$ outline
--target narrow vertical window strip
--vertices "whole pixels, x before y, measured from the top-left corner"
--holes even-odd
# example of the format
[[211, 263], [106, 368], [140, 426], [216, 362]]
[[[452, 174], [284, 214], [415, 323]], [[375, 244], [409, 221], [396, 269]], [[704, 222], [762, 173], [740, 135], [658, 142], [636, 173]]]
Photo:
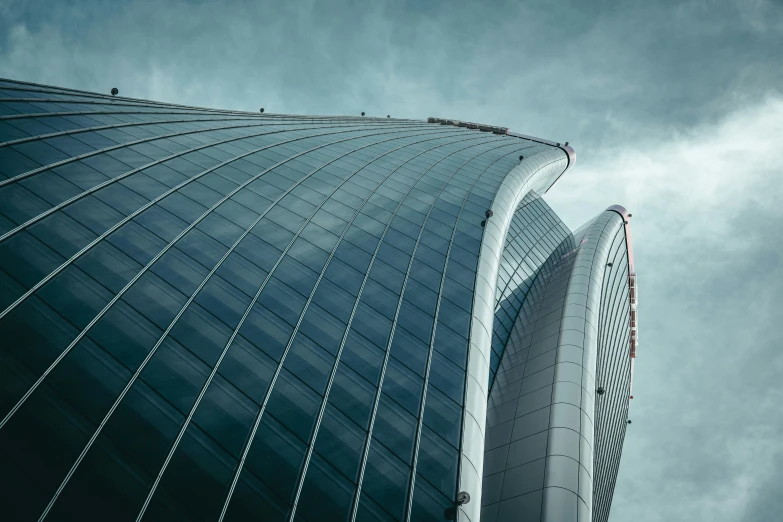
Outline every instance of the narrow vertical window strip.
[[[614, 249], [610, 254], [615, 269], [606, 272], [603, 283], [597, 341], [599, 353], [597, 364], [601, 367], [600, 378], [614, 389], [622, 387], [623, 392], [628, 389], [630, 364], [621, 365], [618, 361], [623, 362], [628, 361], [627, 346], [629, 336], [628, 325], [628, 314], [622, 313], [622, 308], [627, 308], [630, 314], [630, 302], [624, 294], [627, 287], [627, 275], [623, 277], [628, 269], [626, 240], [624, 227], [618, 227], [613, 241]], [[622, 451], [622, 444], [618, 443], [625, 435], [629, 403], [625, 393], [612, 393], [602, 408], [596, 403], [594, 430], [596, 462], [601, 462], [593, 472], [594, 517], [598, 520], [604, 520], [608, 514], [608, 500], [603, 492], [614, 487], [617, 476], [616, 472]], [[619, 432], [606, 432], [613, 418], [616, 424], [620, 418]], [[598, 458], [606, 448], [611, 451], [614, 447], [615, 453]]]

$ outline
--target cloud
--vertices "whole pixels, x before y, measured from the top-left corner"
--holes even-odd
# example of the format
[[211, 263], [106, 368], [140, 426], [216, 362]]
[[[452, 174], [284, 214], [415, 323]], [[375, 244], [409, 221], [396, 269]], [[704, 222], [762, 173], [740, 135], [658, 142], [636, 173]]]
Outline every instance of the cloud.
[[360, 5], [350, 0], [286, 2], [239, 0], [222, 2], [137, 0], [117, 3], [100, 0], [49, 2], [42, 0], [0, 0], [6, 15], [0, 19], [1, 76], [106, 92], [116, 84], [126, 95], [198, 105], [257, 110], [261, 105], [274, 112], [393, 115], [420, 119], [432, 115], [500, 124], [525, 133], [583, 145], [582, 157], [589, 157], [593, 149], [634, 132], [635, 125], [619, 129], [610, 122], [626, 116], [645, 122], [691, 124], [726, 114], [733, 102], [730, 91], [756, 98], [768, 86], [782, 83], [783, 73], [774, 50], [783, 46], [783, 8], [774, 3], [757, 0], [747, 9], [735, 2], [688, 1], [674, 6], [633, 0], [621, 3], [565, 1], [561, 3], [497, 1], [402, 2], [381, 0]]
[[640, 280], [640, 340], [631, 413], [634, 423], [627, 433], [611, 520], [661, 521], [678, 520], [710, 521], [771, 520], [781, 505], [776, 492], [783, 477], [779, 465], [783, 457], [783, 419], [778, 412], [783, 395], [783, 358], [776, 331], [780, 318], [778, 301], [783, 289], [783, 242], [779, 241], [783, 215], [783, 187], [780, 166], [780, 145], [783, 141], [783, 96], [771, 91], [761, 102], [735, 110], [715, 124], [686, 129], [651, 130], [648, 140], [633, 140], [595, 151], [593, 162], [571, 170], [545, 198], [572, 228], [588, 219], [597, 211], [617, 202], [633, 213], [632, 223], [636, 264]]

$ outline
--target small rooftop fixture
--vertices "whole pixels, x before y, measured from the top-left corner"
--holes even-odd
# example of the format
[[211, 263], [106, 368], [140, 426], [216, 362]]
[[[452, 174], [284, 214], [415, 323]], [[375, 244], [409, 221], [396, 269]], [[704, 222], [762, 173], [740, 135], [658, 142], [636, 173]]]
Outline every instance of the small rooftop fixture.
[[599, 395], [603, 395], [605, 393], [605, 389], [602, 387], [600, 387], [596, 390]]
[[365, 112], [361, 112], [361, 116], [365, 116]]
[[260, 108], [260, 113], [264, 113], [264, 108]]
[[491, 209], [487, 209], [485, 213], [486, 217], [489, 218], [493, 216], [493, 211]]
[[490, 125], [451, 119], [447, 119], [432, 117], [430, 117], [426, 120], [430, 123], [438, 123], [442, 125], [450, 125], [459, 127], [463, 127], [471, 129], [477, 129], [481, 131], [504, 135], [508, 133], [508, 128], [504, 127]]
[[118, 93], [119, 92], [117, 88], [115, 87], [110, 90], [112, 91], [110, 91], [113, 96], [116, 96]]

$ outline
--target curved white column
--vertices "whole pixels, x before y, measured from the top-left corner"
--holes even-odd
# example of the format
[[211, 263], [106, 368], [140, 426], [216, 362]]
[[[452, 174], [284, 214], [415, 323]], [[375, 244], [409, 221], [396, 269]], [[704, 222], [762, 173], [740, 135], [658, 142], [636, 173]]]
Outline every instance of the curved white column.
[[487, 407], [490, 348], [498, 272], [507, 233], [515, 211], [523, 197], [532, 189], [543, 194], [567, 168], [571, 162], [569, 154], [562, 149], [553, 147], [549, 150], [527, 157], [509, 172], [497, 192], [491, 208], [492, 216], [487, 221], [480, 251], [474, 292], [473, 311], [471, 319], [469, 355], [467, 368], [466, 397], [463, 415], [462, 438], [459, 484], [459, 490], [468, 492], [473, 500], [460, 506], [458, 520], [479, 521], [480, 513], [485, 423]]

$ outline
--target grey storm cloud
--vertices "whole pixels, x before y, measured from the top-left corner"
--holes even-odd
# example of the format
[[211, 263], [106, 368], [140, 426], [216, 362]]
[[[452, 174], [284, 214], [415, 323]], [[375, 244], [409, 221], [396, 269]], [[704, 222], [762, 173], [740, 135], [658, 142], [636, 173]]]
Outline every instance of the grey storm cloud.
[[195, 105], [277, 113], [379, 115], [407, 118], [448, 117], [507, 126], [518, 132], [571, 143], [577, 151], [578, 163], [545, 197], [570, 227], [576, 227], [611, 204], [624, 204], [631, 212], [640, 294], [640, 339], [629, 428], [610, 520], [751, 522], [778, 520], [783, 509], [780, 486], [783, 482], [783, 354], [776, 327], [781, 322], [783, 190], [779, 153], [783, 138], [783, 3], [777, 0], [623, 2], [313, 1], [34, 1], [0, 0], [0, 77], [105, 92], [117, 85], [122, 95]]

